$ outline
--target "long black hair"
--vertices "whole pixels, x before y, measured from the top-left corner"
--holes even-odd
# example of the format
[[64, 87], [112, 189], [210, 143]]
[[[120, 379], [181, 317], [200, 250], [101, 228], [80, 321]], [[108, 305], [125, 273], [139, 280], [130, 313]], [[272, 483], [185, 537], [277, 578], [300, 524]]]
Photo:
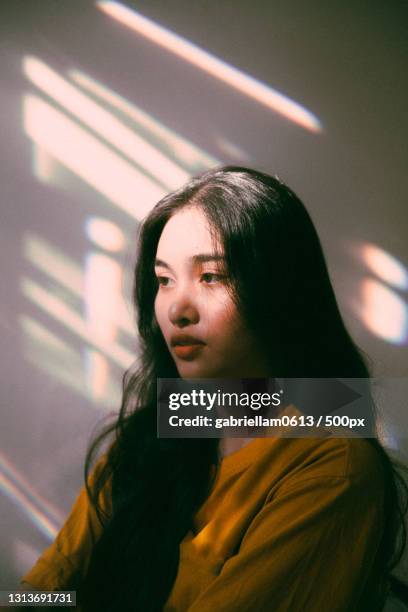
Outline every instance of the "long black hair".
[[[134, 298], [140, 342], [139, 366], [124, 375], [122, 408], [115, 423], [104, 430], [90, 447], [84, 468], [89, 495], [103, 524], [102, 535], [94, 547], [88, 570], [77, 592], [85, 612], [143, 611], [160, 612], [168, 598], [177, 574], [180, 542], [192, 527], [195, 514], [210, 493], [220, 460], [218, 439], [158, 439], [156, 435], [156, 378], [175, 378], [179, 376], [154, 315], [154, 301], [158, 287], [154, 272], [154, 261], [160, 235], [170, 217], [186, 206], [199, 207], [223, 247], [231, 292], [239, 311], [269, 357], [271, 376], [370, 378], [366, 361], [346, 330], [334, 294], [320, 242], [311, 218], [299, 198], [278, 179], [257, 171], [239, 167], [223, 167], [194, 178], [184, 187], [162, 199], [149, 214], [140, 229], [134, 281]], [[385, 510], [384, 533], [378, 553], [379, 571], [388, 576], [402, 556], [406, 539], [404, 520], [408, 491], [403, 479], [377, 438], [367, 438], [379, 453], [385, 470]], [[87, 481], [96, 450], [104, 439], [113, 432], [114, 438], [102, 469], [91, 489]], [[113, 511], [109, 516], [104, 514], [98, 500], [109, 478]], [[403, 593], [404, 585], [392, 578], [394, 587]]]

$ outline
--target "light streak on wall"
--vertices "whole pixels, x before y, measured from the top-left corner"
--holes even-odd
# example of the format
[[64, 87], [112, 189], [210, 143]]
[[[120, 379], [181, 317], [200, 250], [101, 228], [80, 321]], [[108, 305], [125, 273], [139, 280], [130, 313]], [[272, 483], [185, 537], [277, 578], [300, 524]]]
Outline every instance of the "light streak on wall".
[[28, 79], [51, 98], [102, 137], [141, 168], [148, 171], [150, 175], [157, 178], [167, 190], [173, 190], [179, 187], [187, 181], [189, 177], [188, 173], [149, 143], [127, 127], [111, 113], [104, 109], [40, 60], [29, 56], [23, 60], [23, 70]]
[[145, 216], [157, 202], [165, 195], [165, 191], [154, 182], [62, 113], [36, 96], [26, 95], [24, 99], [24, 107], [23, 111], [25, 132], [32, 140], [51, 154], [60, 162], [107, 198], [120, 209], [134, 218], [139, 219]]
[[50, 350], [50, 354], [54, 359], [58, 354], [60, 359], [65, 354], [67, 354], [67, 362], [72, 364], [76, 361], [72, 358], [79, 353], [58, 336], [53, 333], [43, 325], [30, 317], [22, 314], [19, 319], [21, 329], [23, 330], [25, 334], [36, 341], [35, 347], [37, 348], [40, 344], [44, 347]]
[[80, 266], [71, 258], [66, 255], [57, 247], [53, 245], [48, 241], [38, 236], [31, 232], [27, 232], [23, 238], [23, 255], [28, 261], [50, 277], [68, 289], [75, 295], [79, 297], [82, 295], [83, 287], [83, 273]]
[[42, 147], [38, 146], [34, 142], [32, 146], [33, 156], [33, 167], [34, 175], [40, 180], [44, 182], [49, 182], [52, 178], [54, 174], [56, 162], [52, 155]]
[[91, 251], [86, 255], [84, 270], [84, 304], [88, 330], [95, 337], [99, 338], [103, 343], [110, 344], [114, 340], [116, 325], [115, 316], [122, 287], [122, 270], [120, 265], [113, 259], [104, 253]]
[[394, 291], [385, 286], [379, 281], [371, 279], [366, 279], [362, 281], [361, 292], [361, 304], [359, 307], [359, 314], [362, 320], [368, 329], [377, 336], [395, 344], [402, 344], [407, 340], [408, 332], [408, 319], [407, 306], [398, 294]]
[[97, 351], [87, 348], [85, 351], [85, 364], [86, 380], [87, 394], [91, 397], [94, 402], [103, 402], [106, 397], [110, 376], [110, 371], [107, 359]]
[[24, 296], [42, 310], [52, 317], [82, 340], [105, 355], [122, 369], [129, 367], [135, 359], [134, 355], [122, 347], [117, 344], [113, 344], [106, 346], [96, 339], [92, 337], [88, 330], [85, 322], [82, 317], [57, 296], [51, 294], [37, 283], [27, 278], [21, 278], [21, 290]]
[[53, 522], [61, 524], [64, 519], [64, 514], [61, 509], [60, 509], [50, 502], [36, 491], [29, 482], [2, 452], [0, 452], [0, 468], [5, 476], [19, 488], [24, 490], [25, 495], [37, 506], [40, 511], [48, 516]]
[[58, 525], [61, 525], [63, 520], [63, 513], [38, 494], [3, 454], [0, 454], [0, 490], [23, 511], [42, 533], [49, 539], [54, 539], [58, 531]]
[[19, 318], [20, 328], [22, 332], [22, 350], [25, 359], [45, 374], [86, 399], [90, 399], [87, 393], [83, 368], [81, 353], [33, 318], [22, 314]]
[[246, 152], [239, 146], [222, 136], [216, 136], [215, 141], [220, 150], [229, 157], [240, 162], [249, 162], [250, 158]]
[[295, 123], [312, 132], [321, 132], [321, 124], [317, 117], [301, 105], [262, 82], [232, 66], [184, 38], [176, 34], [120, 3], [112, 0], [101, 0], [96, 3], [99, 9], [111, 17], [157, 45], [172, 53], [254, 100]]
[[[20, 327], [23, 334], [23, 357], [37, 369], [87, 400], [94, 400], [94, 396], [89, 393], [82, 356], [79, 350], [75, 349], [37, 321], [23, 314], [19, 319]], [[111, 378], [102, 398], [98, 398], [96, 405], [100, 407], [115, 407], [119, 406], [121, 389], [117, 381]]]
[[168, 157], [177, 159], [178, 163], [188, 170], [192, 175], [206, 169], [220, 164], [219, 160], [211, 156], [161, 123], [155, 118], [103, 84], [78, 70], [70, 70], [67, 75], [81, 87], [134, 122], [134, 129], [142, 131], [146, 139], [152, 142], [165, 153]]
[[[88, 330], [94, 339], [106, 346], [114, 343], [117, 339], [117, 313], [120, 307], [122, 290], [123, 276], [122, 268], [113, 258], [106, 254], [98, 251], [89, 251], [85, 259], [84, 272], [84, 296], [85, 318]], [[85, 347], [85, 361], [87, 385], [90, 394], [94, 400], [101, 400], [105, 395], [109, 383], [110, 373], [109, 364], [106, 358], [97, 351]], [[118, 226], [107, 219], [92, 217], [85, 222], [85, 230], [89, 239], [99, 247], [112, 252], [120, 251], [125, 245], [125, 236]]]
[[8, 479], [2, 474], [0, 468], [0, 490], [10, 499], [19, 506], [42, 533], [52, 541], [58, 533], [58, 529], [52, 521], [51, 521], [38, 510], [33, 503], [29, 501], [22, 491], [21, 491]]
[[[91, 251], [87, 253], [84, 269], [84, 276], [85, 280], [84, 295], [85, 319], [88, 333], [100, 346], [112, 346], [117, 338], [116, 312], [118, 308], [122, 282], [122, 270], [120, 264], [104, 253]], [[105, 358], [95, 350], [86, 348], [86, 372], [89, 391], [94, 399], [102, 398], [108, 385], [109, 375], [109, 367]]]
[[408, 290], [408, 271], [400, 261], [382, 249], [372, 244], [363, 244], [360, 249], [360, 256], [371, 272], [388, 284], [402, 290]]
[[85, 224], [85, 232], [90, 241], [106, 251], [113, 252], [117, 252], [123, 250], [126, 244], [126, 239], [123, 232], [118, 225], [106, 219], [98, 217], [89, 217]]
[[[23, 238], [23, 254], [27, 261], [56, 282], [70, 291], [78, 300], [82, 300], [84, 288], [84, 276], [83, 271], [78, 263], [68, 256], [60, 249], [49, 241], [39, 236], [32, 232], [26, 232]], [[116, 311], [116, 323], [123, 331], [132, 337], [135, 335], [135, 327], [130, 313], [122, 296]], [[102, 239], [101, 233], [98, 239]]]

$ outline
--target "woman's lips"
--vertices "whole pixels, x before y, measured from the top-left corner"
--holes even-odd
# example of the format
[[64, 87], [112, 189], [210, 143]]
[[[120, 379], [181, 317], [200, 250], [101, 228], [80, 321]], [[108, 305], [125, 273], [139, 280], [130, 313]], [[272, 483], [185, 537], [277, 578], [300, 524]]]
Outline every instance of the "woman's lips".
[[173, 349], [175, 354], [182, 359], [191, 359], [195, 357], [200, 351], [204, 347], [204, 343], [197, 343], [195, 344], [179, 344], [174, 346]]

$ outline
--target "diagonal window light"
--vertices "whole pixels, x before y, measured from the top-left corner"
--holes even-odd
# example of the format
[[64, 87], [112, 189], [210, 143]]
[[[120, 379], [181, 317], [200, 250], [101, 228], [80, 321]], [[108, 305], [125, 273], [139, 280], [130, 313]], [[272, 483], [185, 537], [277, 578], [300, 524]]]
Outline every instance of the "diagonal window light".
[[15, 484], [8, 479], [0, 470], [0, 490], [15, 503], [28, 515], [30, 519], [46, 537], [51, 540], [54, 539], [57, 534], [58, 530], [54, 523], [49, 519], [40, 511], [36, 507], [30, 500], [28, 500], [24, 493], [17, 488]]
[[58, 531], [58, 525], [62, 525], [63, 515], [60, 510], [39, 495], [9, 461], [4, 455], [0, 454], [0, 492], [2, 492], [22, 510], [45, 536], [50, 539], [54, 539]]
[[65, 115], [36, 96], [26, 95], [24, 99], [24, 129], [28, 136], [38, 145], [51, 154], [61, 163], [106, 197], [120, 209], [137, 219], [141, 218], [166, 194], [163, 189], [128, 162], [115, 153]]
[[86, 390], [83, 362], [81, 352], [52, 332], [46, 327], [34, 319], [25, 315], [19, 317], [20, 328], [22, 332], [22, 351], [24, 358], [36, 368], [66, 387], [89, 400], [89, 396]]
[[[91, 250], [87, 253], [84, 269], [84, 302], [86, 327], [88, 332], [95, 342], [104, 346], [111, 346], [117, 341], [118, 329], [116, 322], [116, 313], [119, 304], [123, 279], [123, 270], [119, 263], [108, 255], [97, 250]], [[94, 400], [102, 399], [107, 391], [109, 380], [109, 365], [105, 357], [93, 349], [85, 348], [86, 360], [86, 376], [89, 393]], [[94, 226], [93, 237], [101, 238], [107, 234], [99, 228]]]
[[[23, 315], [19, 319], [21, 329], [23, 333], [23, 357], [36, 368], [77, 394], [89, 401], [95, 401], [94, 393], [90, 393], [90, 386], [87, 377], [87, 371], [84, 365], [83, 354], [58, 336], [48, 330], [49, 329], [30, 317]], [[111, 407], [120, 404], [120, 386], [111, 377], [103, 389], [103, 397], [98, 397], [95, 403], [98, 409]], [[99, 354], [101, 358], [106, 359], [96, 351], [92, 349], [86, 349]], [[99, 385], [99, 376], [95, 383]]]
[[83, 285], [83, 275], [80, 266], [71, 258], [66, 255], [58, 248], [39, 236], [31, 232], [26, 232], [23, 238], [23, 253], [27, 261], [32, 265], [63, 286], [78, 297], [82, 297]]
[[137, 12], [114, 0], [100, 0], [96, 3], [98, 8], [119, 22], [151, 41], [209, 74], [295, 123], [312, 132], [321, 132], [321, 125], [319, 120], [316, 116], [299, 104], [262, 82], [232, 66], [184, 38], [159, 25]]
[[175, 158], [180, 165], [187, 169], [189, 173], [194, 174], [220, 163], [219, 160], [200, 149], [192, 143], [170, 129], [155, 118], [119, 94], [98, 81], [78, 70], [68, 70], [68, 76], [77, 84], [91, 94], [134, 122], [134, 128], [144, 134], [147, 139], [158, 147], [170, 158]]
[[134, 361], [134, 355], [118, 344], [114, 343], [106, 345], [90, 334], [85, 322], [80, 315], [58, 297], [52, 294], [37, 283], [27, 278], [22, 278], [21, 283], [21, 288], [23, 295], [41, 309], [92, 347], [98, 350], [121, 368], [128, 368]]
[[189, 174], [165, 155], [126, 126], [109, 112], [103, 108], [40, 60], [34, 57], [28, 56], [23, 60], [23, 70], [28, 79], [51, 98], [103, 138], [131, 160], [161, 182], [166, 189], [172, 190], [177, 188], [188, 180]]
[[39, 510], [55, 523], [61, 524], [64, 518], [64, 514], [61, 509], [60, 509], [38, 493], [22, 474], [1, 451], [0, 453], [0, 469], [5, 477], [17, 487], [21, 490], [24, 490], [25, 496], [38, 507]]
[[[64, 253], [55, 245], [43, 238], [31, 232], [27, 232], [24, 237], [23, 246], [23, 253], [28, 262], [58, 284], [66, 288], [77, 298], [82, 299], [84, 287], [84, 281], [83, 272], [78, 264]], [[128, 309], [124, 300], [120, 300], [118, 305], [115, 311], [116, 321], [122, 331], [133, 337], [135, 333], [135, 328], [132, 317]], [[95, 218], [90, 218], [87, 223], [87, 231], [95, 233]], [[99, 244], [101, 244], [101, 237], [99, 231]], [[111, 234], [110, 238], [111, 244], [114, 238]], [[104, 235], [105, 242], [109, 236]]]

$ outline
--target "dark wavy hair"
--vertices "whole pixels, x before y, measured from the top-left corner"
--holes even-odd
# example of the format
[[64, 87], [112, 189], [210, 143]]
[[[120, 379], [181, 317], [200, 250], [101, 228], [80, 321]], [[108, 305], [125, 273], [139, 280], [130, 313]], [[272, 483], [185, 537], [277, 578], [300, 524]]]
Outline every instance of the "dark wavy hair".
[[[134, 283], [134, 297], [140, 340], [140, 359], [138, 367], [127, 372], [123, 380], [123, 399], [118, 419], [103, 430], [90, 447], [85, 464], [85, 480], [90, 498], [103, 525], [103, 532], [93, 549], [88, 571], [78, 589], [79, 602], [87, 612], [141, 611], [160, 612], [168, 598], [177, 574], [180, 542], [192, 527], [195, 514], [210, 493], [220, 460], [219, 439], [159, 439], [156, 435], [156, 379], [180, 377], [154, 316], [154, 302], [158, 286], [154, 273], [154, 260], [159, 239], [167, 220], [185, 206], [196, 206], [205, 214], [211, 228], [223, 246], [231, 291], [240, 313], [269, 356], [271, 376], [370, 378], [366, 361], [346, 330], [336, 301], [319, 238], [309, 215], [299, 198], [278, 179], [257, 171], [239, 167], [224, 167], [208, 171], [164, 198], [153, 209], [140, 228]], [[395, 592], [408, 600], [407, 589], [402, 582], [391, 576], [391, 571], [401, 559], [406, 543], [404, 515], [407, 510], [408, 489], [402, 477], [377, 438], [366, 438], [379, 453], [385, 472], [385, 514], [384, 531], [377, 557], [378, 571], [389, 577]], [[100, 444], [114, 433], [105, 462], [92, 488], [88, 481], [90, 469]], [[113, 512], [107, 517], [100, 505], [100, 494], [109, 481]]]

